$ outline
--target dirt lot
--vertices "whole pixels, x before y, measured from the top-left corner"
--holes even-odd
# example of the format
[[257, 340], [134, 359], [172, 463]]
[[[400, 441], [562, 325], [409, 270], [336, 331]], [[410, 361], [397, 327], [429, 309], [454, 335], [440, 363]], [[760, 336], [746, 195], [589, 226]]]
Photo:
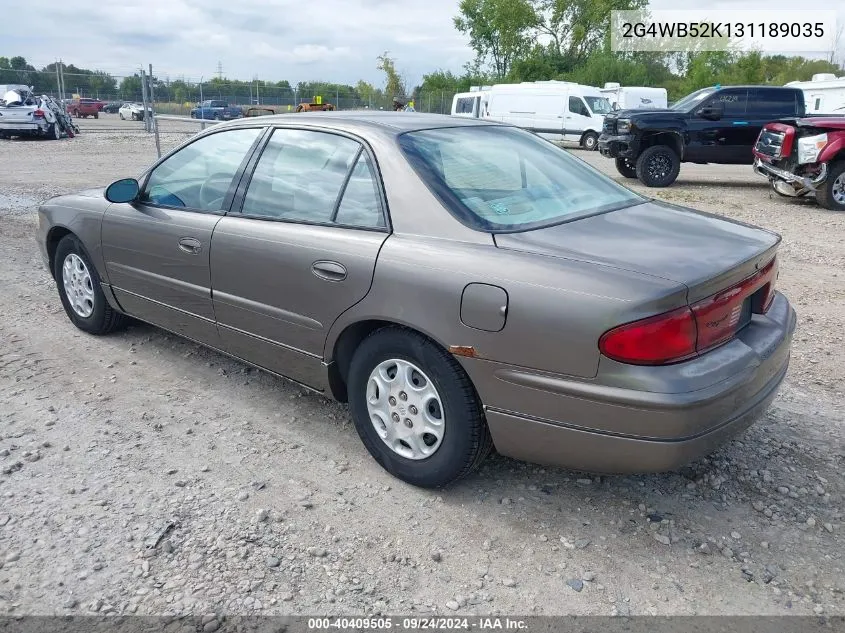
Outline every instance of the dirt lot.
[[[84, 335], [69, 324], [33, 241], [34, 209], [40, 199], [136, 174], [155, 157], [153, 140], [135, 124], [106, 115], [82, 122], [83, 135], [64, 141], [0, 141], [0, 366], [0, 614], [138, 613], [143, 614], [265, 613], [774, 614], [845, 613], [845, 546], [843, 514], [845, 439], [845, 218], [806, 202], [777, 199], [748, 167], [684, 166], [676, 186], [649, 194], [771, 228], [784, 235], [779, 285], [800, 312], [792, 366], [774, 406], [755, 428], [711, 457], [675, 473], [656, 476], [594, 477], [492, 457], [477, 475], [444, 492], [413, 489], [385, 474], [364, 451], [345, 408], [146, 325], [100, 339]], [[610, 161], [578, 151], [580, 157], [617, 177]], [[186, 136], [170, 125], [163, 141], [168, 148]], [[172, 522], [157, 548], [147, 549], [147, 539]]]

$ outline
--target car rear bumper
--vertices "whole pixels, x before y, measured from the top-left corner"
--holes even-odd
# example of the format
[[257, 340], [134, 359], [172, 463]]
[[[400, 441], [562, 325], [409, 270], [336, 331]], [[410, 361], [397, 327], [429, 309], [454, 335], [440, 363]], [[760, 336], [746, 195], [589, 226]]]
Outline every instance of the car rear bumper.
[[606, 133], [602, 133], [599, 138], [598, 143], [599, 152], [604, 156], [614, 158], [618, 157], [627, 158], [636, 158], [638, 150], [638, 144], [635, 138], [631, 135], [611, 135]]
[[32, 122], [30, 123], [0, 122], [0, 131], [9, 132], [37, 132], [46, 130], [48, 126], [48, 123], [41, 124]]
[[622, 368], [614, 379], [614, 365], [606, 363], [604, 384], [542, 373], [479, 360], [461, 359], [480, 395], [495, 446], [501, 454], [526, 461], [606, 473], [658, 472], [671, 470], [708, 453], [734, 435], [748, 428], [769, 407], [787, 371], [792, 334], [796, 323], [795, 313], [784, 296], [778, 295], [766, 316], [759, 315], [734, 341], [693, 360], [671, 366]]

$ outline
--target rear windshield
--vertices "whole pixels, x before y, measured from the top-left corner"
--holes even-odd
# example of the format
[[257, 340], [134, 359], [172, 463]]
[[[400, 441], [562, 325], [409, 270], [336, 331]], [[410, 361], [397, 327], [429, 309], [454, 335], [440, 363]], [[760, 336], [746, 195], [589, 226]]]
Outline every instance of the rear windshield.
[[529, 230], [642, 203], [644, 199], [553, 144], [525, 131], [505, 126], [474, 126], [437, 129], [405, 133], [399, 139], [402, 150], [416, 171], [451, 213], [463, 223], [475, 229], [493, 232], [511, 232]]

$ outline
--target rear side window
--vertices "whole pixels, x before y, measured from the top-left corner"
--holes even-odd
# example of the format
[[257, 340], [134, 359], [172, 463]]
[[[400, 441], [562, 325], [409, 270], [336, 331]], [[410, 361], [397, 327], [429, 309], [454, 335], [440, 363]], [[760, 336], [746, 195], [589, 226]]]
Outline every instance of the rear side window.
[[747, 110], [749, 115], [758, 115], [764, 118], [777, 118], [794, 115], [796, 114], [796, 94], [790, 90], [782, 90], [762, 88], [753, 89]]
[[456, 102], [456, 114], [473, 114], [474, 98], [470, 97], [459, 97]]
[[725, 90], [716, 94], [711, 101], [712, 104], [722, 104], [724, 116], [742, 116], [746, 115], [747, 97], [748, 90], [743, 89], [736, 90]]
[[338, 224], [366, 227], [384, 227], [384, 223], [374, 171], [359, 142], [336, 134], [304, 130], [276, 129], [260, 158], [247, 190], [241, 212], [252, 217], [322, 224]]

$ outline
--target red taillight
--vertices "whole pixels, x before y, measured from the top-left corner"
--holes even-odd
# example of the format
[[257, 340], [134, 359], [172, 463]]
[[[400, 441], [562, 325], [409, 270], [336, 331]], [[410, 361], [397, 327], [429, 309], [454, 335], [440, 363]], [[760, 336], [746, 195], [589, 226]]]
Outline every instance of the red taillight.
[[690, 306], [616, 327], [605, 333], [599, 340], [600, 352], [606, 356], [624, 363], [646, 365], [661, 365], [685, 360], [715, 347], [732, 339], [741, 324], [746, 300], [750, 301], [750, 313], [765, 313], [770, 307], [775, 295], [774, 287], [777, 276], [777, 263], [774, 259], [756, 273], [735, 285]]
[[604, 334], [599, 341], [600, 350], [604, 355], [621, 362], [648, 365], [658, 365], [673, 362], [694, 356], [696, 352], [697, 328], [693, 314], [688, 306], [673, 311], [617, 327]]
[[32, 114], [34, 118], [43, 118], [45, 115], [44, 111], [40, 109], [36, 109]]

